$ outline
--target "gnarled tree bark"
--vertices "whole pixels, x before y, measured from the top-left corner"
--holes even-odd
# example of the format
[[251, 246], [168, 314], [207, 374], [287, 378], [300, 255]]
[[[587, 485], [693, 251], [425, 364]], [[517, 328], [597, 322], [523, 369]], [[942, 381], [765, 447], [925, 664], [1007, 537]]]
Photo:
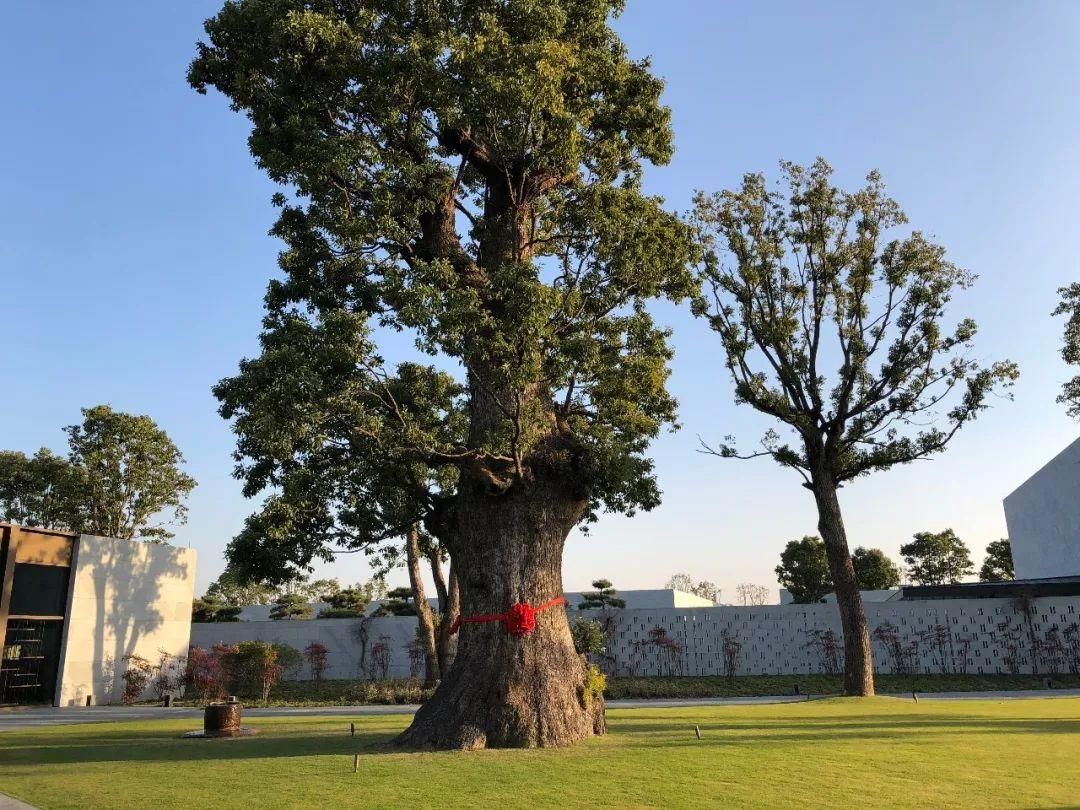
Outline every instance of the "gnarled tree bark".
[[[465, 623], [461, 628], [456, 657], [434, 696], [419, 709], [410, 728], [397, 739], [401, 745], [420, 748], [456, 748], [566, 746], [593, 734], [593, 719], [585, 694], [585, 672], [574, 646], [564, 610], [560, 605], [537, 614], [535, 631], [516, 639], [499, 622]], [[564, 539], [582, 515], [586, 502], [553, 473], [529, 481], [527, 492], [517, 489], [495, 496], [476, 486], [463, 488], [457, 508], [459, 526], [450, 551], [460, 582], [462, 615], [501, 614], [518, 602], [535, 606], [562, 595], [561, 567]]]

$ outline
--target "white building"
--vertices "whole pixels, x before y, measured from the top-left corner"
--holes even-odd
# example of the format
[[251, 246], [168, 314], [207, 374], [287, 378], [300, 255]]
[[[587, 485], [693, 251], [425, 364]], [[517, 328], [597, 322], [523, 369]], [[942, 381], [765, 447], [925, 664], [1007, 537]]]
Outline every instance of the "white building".
[[24, 527], [0, 523], [0, 636], [4, 642], [0, 659], [0, 704], [40, 703], [65, 706], [118, 702], [124, 690], [125, 656], [138, 655], [156, 664], [164, 654], [178, 658], [187, 654], [195, 573], [196, 551], [171, 546]]
[[1077, 439], [1003, 500], [1017, 580], [1054, 578], [1080, 575], [1080, 439]]

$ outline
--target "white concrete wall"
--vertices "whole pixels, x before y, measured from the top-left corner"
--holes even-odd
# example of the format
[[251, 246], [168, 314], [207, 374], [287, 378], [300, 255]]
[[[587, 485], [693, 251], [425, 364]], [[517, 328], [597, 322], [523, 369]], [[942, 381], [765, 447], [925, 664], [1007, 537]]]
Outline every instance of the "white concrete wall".
[[[840, 646], [835, 663], [840, 668], [843, 662], [840, 619], [835, 604], [746, 607], [666, 608], [611, 611], [570, 611], [569, 619], [585, 616], [602, 620], [610, 629], [607, 655], [601, 663], [611, 673], [621, 675], [725, 675], [723, 650], [725, 634], [739, 645], [736, 671], [738, 675], [822, 673], [830, 670], [819, 637], [830, 630]], [[998, 599], [876, 602], [865, 605], [871, 630], [887, 625], [896, 627], [901, 645], [910, 652], [913, 671], [926, 674], [946, 672], [987, 673], [1080, 671], [1080, 597], [1035, 599], [1029, 624], [1021, 608], [1010, 600]], [[203, 624], [192, 625], [192, 643], [207, 648], [218, 642], [234, 643], [245, 640], [284, 641], [300, 650], [313, 640], [323, 643], [329, 649], [327, 678], [373, 677], [371, 645], [381, 642], [389, 646], [390, 663], [388, 677], [410, 676], [409, 645], [415, 637], [414, 617], [381, 618]], [[893, 655], [881, 640], [873, 639], [875, 670], [885, 673], [897, 671]], [[648, 643], [650, 630], [659, 627], [680, 646], [672, 655]], [[1063, 643], [1054, 654], [1046, 642], [1048, 633], [1055, 634]], [[366, 647], [358, 634], [365, 627]], [[1040, 646], [1033, 656], [1032, 640]]]
[[1058, 577], [1080, 575], [1080, 440], [1079, 438], [1003, 500], [1017, 579]]
[[[233, 644], [243, 641], [264, 641], [272, 643], [287, 643], [301, 652], [312, 642], [322, 643], [328, 650], [325, 678], [344, 679], [376, 677], [381, 676], [375, 645], [385, 645], [389, 664], [387, 678], [408, 678], [416, 662], [410, 658], [409, 646], [416, 637], [417, 622], [415, 617], [381, 617], [360, 619], [326, 619], [201, 623], [191, 624], [191, 645], [208, 649], [218, 643]], [[305, 664], [297, 679], [307, 679], [311, 675]]]
[[141, 542], [81, 535], [76, 542], [69, 592], [68, 613], [63, 638], [56, 704], [61, 706], [84, 705], [87, 695], [97, 704], [119, 702], [123, 692], [124, 655], [136, 654], [156, 663], [162, 650], [173, 656], [186, 656], [191, 625], [191, 608], [195, 580], [196, 554], [194, 550]]

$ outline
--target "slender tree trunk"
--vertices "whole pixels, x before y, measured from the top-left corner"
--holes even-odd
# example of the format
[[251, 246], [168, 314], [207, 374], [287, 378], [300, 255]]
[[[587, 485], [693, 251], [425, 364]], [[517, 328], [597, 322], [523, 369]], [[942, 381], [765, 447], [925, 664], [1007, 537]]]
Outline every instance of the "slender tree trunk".
[[419, 528], [414, 525], [407, 531], [406, 548], [407, 564], [417, 616], [420, 640], [425, 649], [425, 688], [434, 688], [439, 677], [434, 619], [427, 601], [421, 574], [419, 539]]
[[851, 558], [835, 483], [826, 472], [814, 475], [813, 488], [819, 515], [819, 531], [825, 544], [844, 636], [845, 661], [844, 666], [844, 695], [869, 696], [874, 694], [872, 650], [865, 610]]
[[441, 612], [441, 619], [439, 630], [437, 655], [440, 673], [449, 673], [453, 658], [454, 640], [450, 633], [451, 627], [460, 615], [460, 592], [456, 570], [456, 566], [452, 562], [449, 574], [445, 606]]
[[448, 593], [446, 579], [443, 570], [440, 549], [433, 543], [427, 554], [437, 595], [439, 608], [439, 612], [445, 614], [447, 607]]
[[[558, 605], [537, 614], [535, 630], [520, 638], [510, 635], [500, 622], [465, 623], [461, 626], [456, 657], [434, 696], [419, 709], [411, 726], [399, 738], [399, 743], [408, 747], [454, 749], [557, 746], [573, 744], [593, 734], [593, 714], [586, 708], [585, 669], [574, 647], [564, 608]], [[536, 606], [563, 594], [561, 572], [565, 537], [580, 518], [587, 501], [569, 491], [561, 477], [553, 473], [499, 495], [475, 486], [462, 487], [457, 512], [457, 527], [450, 550], [455, 572], [459, 577], [463, 618], [479, 614], [502, 614], [518, 602]]]

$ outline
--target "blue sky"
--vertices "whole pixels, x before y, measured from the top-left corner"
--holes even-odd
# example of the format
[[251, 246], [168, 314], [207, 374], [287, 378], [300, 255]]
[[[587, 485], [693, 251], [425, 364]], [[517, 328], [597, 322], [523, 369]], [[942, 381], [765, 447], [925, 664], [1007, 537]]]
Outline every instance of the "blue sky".
[[[1079, 279], [1075, 224], [1080, 216], [1080, 5], [1071, 2], [743, 3], [632, 0], [617, 26], [635, 55], [651, 55], [674, 112], [677, 153], [672, 165], [649, 172], [648, 187], [682, 211], [694, 190], [731, 188], [747, 170], [774, 172], [780, 157], [803, 162], [825, 155], [846, 185], [878, 167], [915, 226], [937, 237], [956, 262], [980, 274], [976, 287], [958, 298], [954, 311], [978, 320], [977, 356], [987, 361], [1008, 357], [1022, 365], [1014, 402], [1002, 401], [964, 431], [944, 457], [858, 481], [841, 492], [851, 543], [881, 547], [893, 555], [913, 532], [953, 527], [976, 551], [1006, 532], [1000, 499], [1080, 433], [1053, 399], [1069, 372], [1059, 358], [1062, 323], [1050, 317], [1057, 287]], [[57, 5], [15, 0], [6, 4], [0, 34], [0, 295], [5, 333], [0, 350], [0, 447], [31, 451], [42, 445], [64, 450], [61, 426], [78, 421], [80, 407], [101, 403], [154, 417], [180, 445], [199, 484], [176, 542], [200, 550], [199, 590], [220, 573], [222, 549], [250, 510], [231, 474], [232, 435], [217, 414], [209, 387], [255, 350], [265, 282], [275, 272], [270, 183], [256, 170], [246, 148], [247, 123], [218, 96], [200, 97], [183, 80], [202, 23], [219, 6], [214, 0], [173, 3], [113, 2]], [[776, 586], [772, 571], [784, 542], [815, 531], [813, 503], [795, 475], [763, 462], [720, 461], [696, 454], [697, 434], [716, 439], [731, 432], [750, 444], [770, 424], [734, 402], [713, 337], [683, 311], [660, 306], [659, 313], [674, 329], [677, 354], [671, 386], [681, 402], [682, 431], [659, 439], [653, 450], [666, 502], [653, 513], [631, 519], [606, 516], [587, 538], [572, 536], [566, 552], [565, 585], [575, 591], [601, 575], [625, 588], [656, 587], [680, 569], [721, 584], [728, 599], [742, 580]], [[367, 576], [362, 561], [348, 557], [332, 572], [347, 581]]]

